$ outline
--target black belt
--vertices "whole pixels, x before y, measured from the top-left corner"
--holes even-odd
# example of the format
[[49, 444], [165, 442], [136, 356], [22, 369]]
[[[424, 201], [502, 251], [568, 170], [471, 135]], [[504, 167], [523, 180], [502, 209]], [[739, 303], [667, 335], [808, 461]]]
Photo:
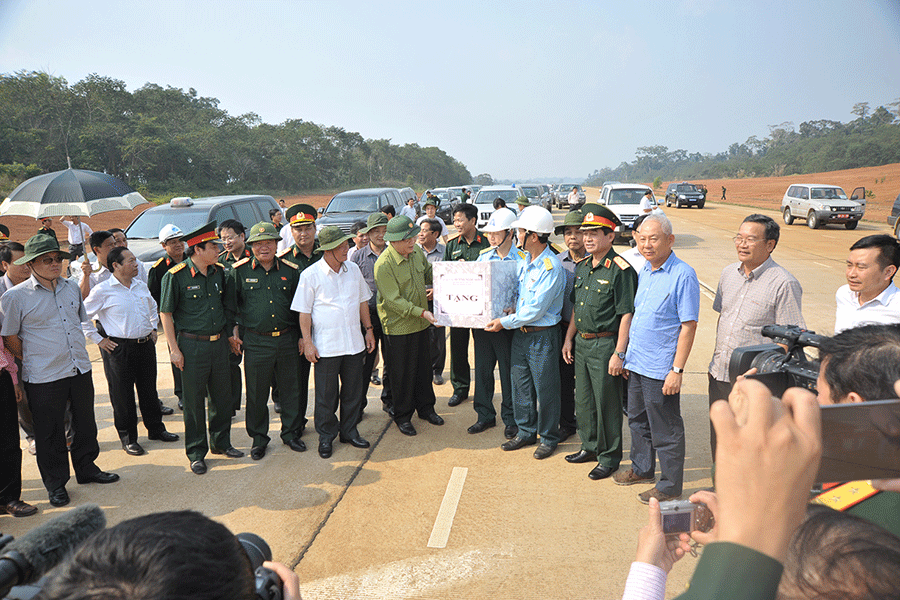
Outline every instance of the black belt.
[[140, 338], [120, 338], [109, 336], [107, 338], [118, 344], [141, 344], [146, 343], [151, 341], [151, 334]]
[[250, 332], [260, 336], [277, 337], [288, 333], [294, 330], [294, 326], [290, 326], [282, 330], [270, 332], [261, 332], [246, 328], [245, 329]]
[[223, 337], [223, 334], [221, 333], [210, 336], [198, 335], [193, 334], [183, 331], [178, 334], [188, 339], [191, 339], [203, 341], [208, 341], [212, 342], [217, 341]]
[[555, 325], [553, 326], [523, 326], [519, 328], [522, 332], [529, 333], [541, 331], [549, 329], [553, 327], [558, 327]]

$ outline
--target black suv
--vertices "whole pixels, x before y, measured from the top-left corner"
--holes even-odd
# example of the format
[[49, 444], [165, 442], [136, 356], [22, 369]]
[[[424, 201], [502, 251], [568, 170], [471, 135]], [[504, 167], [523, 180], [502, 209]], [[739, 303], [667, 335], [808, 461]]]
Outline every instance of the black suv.
[[397, 188], [368, 188], [342, 192], [335, 195], [324, 209], [319, 209], [320, 215], [316, 222], [317, 230], [329, 225], [336, 225], [346, 234], [350, 234], [350, 230], [354, 223], [361, 221], [365, 222], [370, 214], [379, 211], [383, 207], [389, 205], [393, 206], [397, 215], [405, 204]]
[[671, 207], [673, 203], [678, 208], [694, 205], [701, 209], [704, 207], [706, 195], [695, 186], [687, 182], [669, 184], [666, 192], [665, 203], [667, 207]]

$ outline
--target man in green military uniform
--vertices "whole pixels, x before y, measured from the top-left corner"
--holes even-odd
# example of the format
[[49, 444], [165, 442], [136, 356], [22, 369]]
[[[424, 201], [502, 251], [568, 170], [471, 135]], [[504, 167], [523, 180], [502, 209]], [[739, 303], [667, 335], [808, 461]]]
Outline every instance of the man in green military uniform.
[[[159, 232], [159, 241], [166, 253], [151, 267], [148, 273], [148, 287], [152, 296], [158, 307], [161, 300], [161, 284], [163, 276], [170, 270], [184, 259], [184, 242], [182, 241], [183, 233], [178, 227], [172, 224], [167, 224]], [[173, 364], [171, 366], [174, 385], [173, 393], [177, 397], [179, 409], [183, 409], [183, 394], [181, 370]]]
[[[226, 320], [223, 301], [225, 286], [224, 269], [216, 263], [218, 255], [216, 222], [213, 221], [185, 235], [184, 240], [188, 247], [188, 257], [163, 276], [161, 288], [160, 317], [163, 323], [172, 363], [182, 371], [186, 453], [191, 463], [191, 470], [199, 476], [207, 471], [205, 456], [207, 451], [233, 458], [240, 458], [244, 453], [234, 448], [230, 440], [231, 411], [230, 382], [227, 359], [229, 348], [225, 338]], [[209, 442], [207, 444], [205, 398], [209, 392]]]
[[[307, 267], [321, 258], [322, 254], [316, 251], [318, 244], [316, 240], [316, 209], [309, 204], [295, 204], [286, 210], [286, 216], [294, 242], [292, 246], [278, 255], [279, 258], [298, 266], [298, 275], [304, 271]], [[298, 438], [302, 433], [307, 422], [306, 415], [308, 403], [308, 395], [310, 364], [306, 357], [301, 342], [299, 346], [298, 365], [299, 414], [301, 422]], [[273, 401], [276, 407], [276, 412], [281, 410], [280, 401], [280, 389], [275, 385], [272, 391]]]
[[565, 361], [575, 366], [577, 429], [582, 442], [579, 452], [565, 456], [569, 463], [598, 462], [588, 475], [591, 480], [605, 479], [617, 470], [622, 456], [622, 367], [628, 342], [629, 329], [634, 310], [634, 298], [637, 287], [637, 276], [630, 264], [612, 249], [616, 229], [621, 223], [615, 214], [603, 205], [591, 203], [583, 206], [582, 232], [585, 250], [590, 256], [577, 264], [571, 299], [574, 305], [573, 317], [568, 328], [562, 350]]
[[[218, 234], [224, 244], [224, 250], [218, 255], [218, 263], [225, 268], [226, 277], [236, 262], [252, 256], [246, 245], [246, 230], [245, 225], [234, 219], [228, 219], [219, 224]], [[232, 409], [232, 417], [240, 410], [242, 392], [242, 388], [240, 364], [242, 360], [242, 354], [231, 352], [229, 356], [229, 371], [231, 387]]]
[[295, 264], [279, 259], [276, 255], [279, 232], [272, 222], [261, 222], [252, 227], [247, 242], [254, 256], [237, 261], [227, 276], [225, 305], [231, 333], [230, 340], [233, 352], [245, 351], [246, 401], [246, 431], [252, 439], [251, 458], [256, 461], [264, 457], [270, 438], [268, 434], [269, 414], [266, 406], [273, 375], [280, 391], [281, 405], [281, 440], [294, 451], [303, 452], [307, 448], [300, 438], [303, 415], [299, 415], [299, 391], [297, 385], [297, 364], [292, 355], [298, 348], [297, 316], [290, 307], [299, 279], [299, 269]]
[[[490, 247], [487, 238], [476, 229], [478, 211], [475, 205], [460, 203], [453, 207], [453, 222], [459, 234], [449, 239], [446, 245], [444, 261], [477, 261], [482, 250]], [[470, 329], [450, 327], [450, 376], [453, 392], [448, 402], [448, 406], [457, 406], [468, 398], [471, 378], [468, 356], [468, 345]]]

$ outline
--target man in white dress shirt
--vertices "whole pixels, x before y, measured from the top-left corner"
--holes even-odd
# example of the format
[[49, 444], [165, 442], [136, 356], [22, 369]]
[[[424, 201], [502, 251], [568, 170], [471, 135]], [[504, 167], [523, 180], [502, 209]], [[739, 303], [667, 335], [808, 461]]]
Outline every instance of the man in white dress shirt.
[[80, 262], [80, 269], [75, 271], [75, 276], [83, 298], [87, 297], [93, 287], [109, 278], [110, 274], [105, 266], [108, 254], [116, 245], [114, 235], [110, 232], [105, 230], [92, 233], [89, 239], [90, 249], [95, 255], [95, 260], [90, 262], [86, 260]]
[[171, 442], [177, 441], [179, 436], [165, 430], [156, 387], [157, 364], [155, 349], [158, 321], [157, 306], [144, 282], [137, 278], [137, 259], [126, 247], [116, 247], [109, 251], [107, 266], [113, 269], [111, 277], [93, 287], [84, 302], [85, 308], [91, 319], [98, 319], [107, 337], [100, 335], [91, 320], [81, 323], [85, 336], [100, 347], [114, 415], [114, 422], [125, 452], [131, 455], [141, 455], [146, 452], [137, 441], [137, 419], [134, 390], [136, 386], [142, 419], [150, 439]]
[[[337, 226], [327, 226], [319, 234], [319, 250], [324, 257], [303, 271], [291, 308], [299, 313], [299, 321], [304, 341], [304, 350], [307, 360], [315, 365], [315, 425], [319, 438], [319, 455], [323, 458], [331, 457], [334, 438], [359, 448], [369, 448], [369, 442], [363, 439], [357, 430], [364, 392], [363, 377], [364, 355], [376, 348], [368, 303], [371, 293], [357, 264], [346, 260], [350, 236], [344, 235]], [[335, 415], [340, 399], [340, 420]]]
[[867, 236], [852, 244], [846, 264], [846, 276], [848, 284], [840, 287], [836, 293], [835, 335], [847, 329], [867, 324], [890, 324], [900, 322], [900, 291], [892, 280], [900, 265], [900, 242], [890, 235], [881, 234]]
[[81, 222], [80, 216], [74, 216], [70, 218], [65, 216], [60, 218], [60, 222], [65, 225], [68, 231], [67, 239], [68, 237], [69, 250], [73, 260], [84, 254], [84, 248], [89, 236], [94, 232], [87, 224]]

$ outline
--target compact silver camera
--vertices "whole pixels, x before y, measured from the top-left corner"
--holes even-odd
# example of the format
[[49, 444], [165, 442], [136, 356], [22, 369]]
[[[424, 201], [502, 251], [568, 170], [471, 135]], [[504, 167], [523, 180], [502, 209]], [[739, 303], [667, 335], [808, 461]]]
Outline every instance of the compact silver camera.
[[663, 533], [667, 535], [676, 535], [696, 531], [707, 532], [714, 527], [714, 519], [712, 513], [705, 504], [679, 500], [660, 502], [662, 519]]

